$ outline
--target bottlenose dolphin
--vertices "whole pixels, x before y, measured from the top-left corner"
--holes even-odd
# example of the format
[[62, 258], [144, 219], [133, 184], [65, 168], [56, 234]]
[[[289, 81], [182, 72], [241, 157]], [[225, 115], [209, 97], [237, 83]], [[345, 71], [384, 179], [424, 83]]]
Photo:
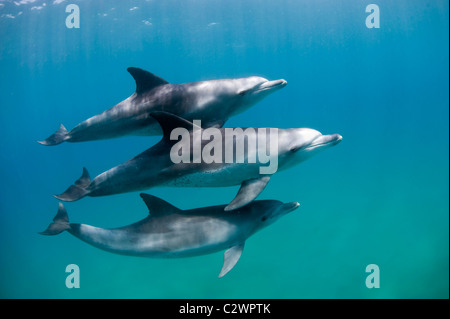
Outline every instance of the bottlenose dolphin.
[[59, 209], [53, 221], [41, 235], [56, 235], [65, 231], [93, 246], [113, 253], [132, 256], [168, 258], [198, 256], [224, 250], [224, 261], [219, 278], [228, 273], [235, 265], [241, 256], [245, 242], [251, 235], [274, 222], [282, 216], [298, 208], [299, 202], [284, 203], [274, 200], [266, 200], [256, 201], [234, 212], [224, 212], [224, 205], [207, 207], [189, 210], [182, 210], [175, 207], [161, 199], [147, 194], [140, 194], [149, 209], [149, 216], [141, 221], [124, 227], [112, 229], [105, 229], [83, 224], [69, 223], [68, 215], [63, 205], [59, 202]]
[[[234, 200], [225, 209], [230, 210], [239, 208], [254, 200], [265, 187], [270, 179], [271, 174], [260, 174], [260, 163], [240, 163], [236, 162], [228, 163], [224, 160], [220, 163], [207, 163], [203, 160], [198, 163], [174, 163], [171, 158], [171, 153], [175, 143], [170, 137], [172, 131], [178, 128], [186, 128], [192, 141], [194, 137], [193, 128], [194, 124], [177, 116], [164, 112], [155, 112], [151, 114], [160, 124], [163, 131], [163, 137], [161, 141], [149, 149], [126, 162], [111, 169], [99, 175], [91, 181], [87, 170], [83, 167], [83, 175], [63, 193], [55, 196], [58, 200], [67, 201], [75, 201], [87, 196], [103, 196], [146, 189], [157, 186], [196, 187], [221, 187], [242, 185]], [[278, 170], [288, 168], [305, 160], [321, 151], [339, 143], [343, 139], [339, 134], [323, 135], [316, 130], [305, 128], [296, 129], [279, 129], [277, 134], [278, 144]], [[233, 144], [244, 144], [246, 139], [256, 134], [254, 130], [253, 133], [236, 135]], [[215, 129], [223, 133], [220, 138], [224, 139], [226, 133], [224, 127]], [[248, 148], [247, 158], [251, 156], [250, 152], [257, 152]], [[202, 140], [202, 148], [206, 147], [206, 141]], [[223, 147], [227, 147], [226, 142], [222, 142]], [[190, 143], [191, 148], [196, 143]], [[221, 153], [225, 156], [225, 152]]]
[[38, 142], [44, 145], [57, 145], [63, 142], [79, 142], [113, 138], [128, 135], [161, 135], [161, 129], [149, 114], [153, 111], [166, 111], [180, 116], [189, 120], [198, 119], [202, 120], [206, 126], [214, 126], [221, 127], [228, 118], [242, 112], [273, 92], [285, 86], [287, 82], [282, 80], [269, 81], [265, 78], [254, 76], [235, 79], [224, 79], [178, 84], [171, 84], [156, 75], [141, 69], [129, 66], [128, 71], [136, 81], [136, 91], [128, 98], [111, 108], [82, 122], [68, 132], [62, 124], [56, 132], [45, 140]]

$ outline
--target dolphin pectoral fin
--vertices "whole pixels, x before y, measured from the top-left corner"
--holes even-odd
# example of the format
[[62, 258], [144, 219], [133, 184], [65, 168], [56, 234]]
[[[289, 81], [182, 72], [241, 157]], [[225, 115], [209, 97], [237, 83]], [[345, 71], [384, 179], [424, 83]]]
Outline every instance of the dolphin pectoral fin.
[[42, 141], [38, 141], [40, 144], [48, 146], [52, 146], [60, 144], [66, 140], [68, 138], [67, 133], [68, 133], [65, 127], [61, 124], [59, 129], [53, 134], [46, 139]]
[[60, 200], [65, 201], [75, 201], [80, 199], [88, 195], [89, 193], [90, 192], [86, 190], [87, 185], [88, 187], [90, 183], [91, 182], [89, 174], [86, 168], [83, 168], [83, 172], [81, 177], [63, 193], [59, 195], [54, 195], [54, 197]]
[[156, 87], [161, 85], [168, 84], [168, 82], [161, 78], [149, 72], [139, 68], [133, 67], [128, 67], [127, 70], [135, 80], [136, 84], [136, 94], [140, 94], [146, 91], [148, 91]]
[[258, 178], [244, 181], [241, 185], [241, 187], [238, 192], [236, 196], [231, 203], [226, 206], [224, 210], [229, 211], [237, 209], [243, 207], [251, 202], [263, 191], [270, 179], [270, 176], [266, 175], [265, 176]]
[[246, 242], [242, 242], [242, 243], [232, 247], [225, 251], [224, 256], [224, 262], [223, 266], [219, 275], [219, 279], [220, 278], [224, 276], [235, 266], [239, 259], [242, 253], [245, 243]]

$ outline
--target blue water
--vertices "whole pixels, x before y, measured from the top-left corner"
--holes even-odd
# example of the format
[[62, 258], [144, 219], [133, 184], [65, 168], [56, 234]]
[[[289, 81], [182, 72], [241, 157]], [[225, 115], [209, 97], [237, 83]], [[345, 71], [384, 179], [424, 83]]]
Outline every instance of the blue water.
[[[449, 72], [449, 1], [375, 0], [380, 9], [380, 29], [367, 29], [365, 8], [372, 1], [293, 0], [81, 1], [1, 0], [0, 5], [0, 298], [449, 298]], [[46, 147], [35, 143], [53, 133], [62, 122], [68, 129], [130, 96], [136, 85], [125, 69], [130, 66], [142, 67], [173, 83], [254, 75], [287, 80], [289, 85], [227, 122], [225, 126], [311, 127], [325, 134], [338, 133], [344, 137], [343, 142], [306, 162], [274, 176], [259, 198], [301, 202], [302, 207], [250, 238], [236, 267], [223, 279], [217, 279], [223, 260], [223, 252], [186, 259], [150, 259], [120, 256], [99, 250], [65, 233], [52, 237], [39, 236], [57, 212], [57, 200], [50, 195], [63, 192], [80, 174], [85, 165], [93, 176], [125, 161], [156, 143], [159, 137], [133, 137]], [[65, 205], [71, 221], [102, 227], [118, 227], [144, 218], [148, 211], [137, 192], [106, 197], [88, 198]], [[202, 189], [156, 188], [147, 191], [185, 209], [229, 203], [239, 187]], [[80, 29], [67, 29], [65, 6], [71, 2], [80, 6], [81, 22]], [[74, 263], [80, 267], [80, 289], [66, 289], [66, 265]], [[366, 265], [377, 264], [380, 270], [380, 288], [366, 288]]]

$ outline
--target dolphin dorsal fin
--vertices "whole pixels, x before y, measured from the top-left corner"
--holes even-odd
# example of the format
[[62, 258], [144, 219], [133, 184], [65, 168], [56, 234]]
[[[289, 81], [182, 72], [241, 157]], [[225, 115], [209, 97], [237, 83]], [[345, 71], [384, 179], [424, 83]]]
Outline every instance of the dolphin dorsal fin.
[[155, 196], [143, 193], [139, 194], [147, 206], [149, 210], [149, 214], [154, 215], [163, 215], [169, 213], [177, 212], [181, 212], [182, 210], [159, 198]]
[[174, 114], [162, 111], [156, 111], [149, 114], [158, 122], [162, 129], [163, 133], [163, 139], [170, 140], [170, 135], [173, 130], [177, 128], [184, 128], [188, 130], [188, 131], [192, 131], [194, 127], [200, 129], [202, 129], [198, 126], [193, 124], [193, 123]]
[[156, 87], [161, 85], [168, 84], [168, 82], [161, 78], [149, 72], [139, 68], [134, 67], [130, 67], [126, 69], [131, 75], [134, 79], [136, 83], [136, 94], [140, 94], [146, 91], [148, 91]]

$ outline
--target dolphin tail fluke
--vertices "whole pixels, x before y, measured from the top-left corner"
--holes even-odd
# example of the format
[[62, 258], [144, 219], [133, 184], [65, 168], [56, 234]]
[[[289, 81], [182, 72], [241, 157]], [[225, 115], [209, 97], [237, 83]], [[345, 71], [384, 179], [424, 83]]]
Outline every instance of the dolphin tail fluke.
[[68, 136], [68, 132], [65, 127], [61, 124], [59, 129], [53, 134], [46, 139], [42, 141], [38, 141], [40, 144], [48, 146], [52, 146], [60, 144], [66, 140], [67, 140]]
[[44, 231], [43, 232], [39, 232], [39, 234], [51, 236], [53, 235], [57, 235], [66, 230], [68, 230], [71, 228], [69, 222], [68, 216], [66, 211], [62, 203], [60, 201], [58, 211], [56, 215], [53, 220], [53, 223], [49, 224], [48, 228]]
[[88, 195], [89, 191], [85, 189], [89, 186], [89, 185], [91, 181], [90, 178], [89, 174], [86, 168], [83, 168], [83, 172], [81, 177], [63, 193], [59, 195], [53, 195], [58, 199], [64, 201], [70, 202], [72, 201], [76, 201]]

